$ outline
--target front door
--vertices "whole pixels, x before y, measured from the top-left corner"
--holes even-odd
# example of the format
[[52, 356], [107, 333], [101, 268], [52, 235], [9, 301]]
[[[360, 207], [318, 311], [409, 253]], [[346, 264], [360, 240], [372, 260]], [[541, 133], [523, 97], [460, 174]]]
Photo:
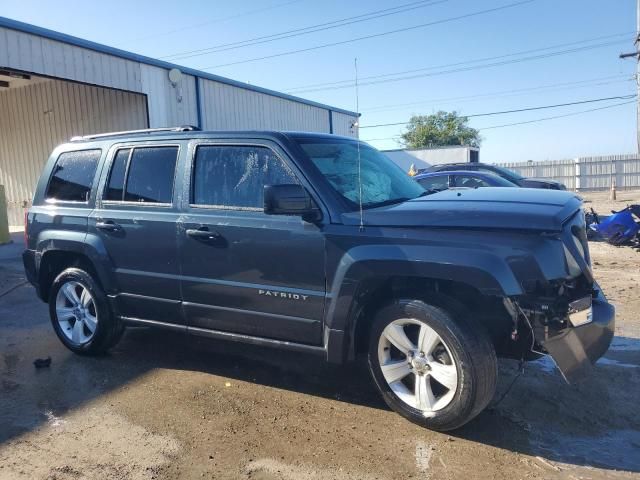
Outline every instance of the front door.
[[177, 144], [122, 145], [111, 152], [110, 166], [102, 184], [101, 195], [89, 220], [89, 233], [97, 235], [104, 247], [117, 284], [117, 303], [119, 314], [125, 317], [171, 323], [182, 323], [178, 251], [176, 235], [178, 212], [174, 181], [179, 149]]
[[325, 291], [324, 236], [320, 226], [303, 221], [300, 217], [265, 215], [263, 211], [263, 185], [299, 183], [293, 167], [275, 146], [260, 142], [250, 145], [220, 143], [193, 144], [190, 169], [184, 177], [190, 180], [190, 191], [182, 196], [185, 203], [179, 231], [183, 306], [188, 325], [195, 327], [310, 344], [320, 344], [322, 340], [322, 320]]

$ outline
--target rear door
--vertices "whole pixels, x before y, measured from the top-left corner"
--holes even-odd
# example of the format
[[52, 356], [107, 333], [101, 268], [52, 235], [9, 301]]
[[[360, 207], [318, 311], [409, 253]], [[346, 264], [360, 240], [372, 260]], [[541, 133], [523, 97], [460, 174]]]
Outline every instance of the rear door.
[[184, 205], [179, 234], [182, 276], [183, 307], [188, 324], [193, 327], [313, 344], [321, 344], [323, 307], [325, 292], [325, 255], [324, 236], [321, 226], [309, 223], [296, 216], [265, 215], [263, 211], [263, 185], [300, 183], [299, 173], [276, 145], [266, 141], [244, 143], [219, 141], [215, 142], [192, 142], [185, 183], [190, 183], [190, 190], [183, 195]]
[[89, 233], [97, 236], [105, 247], [118, 286], [117, 303], [120, 314], [125, 317], [174, 323], [181, 323], [179, 267], [176, 234], [178, 213], [177, 202], [180, 187], [175, 180], [181, 146], [181, 142], [149, 143], [140, 144], [121, 144], [110, 150], [107, 172], [101, 183], [100, 196], [89, 221]]

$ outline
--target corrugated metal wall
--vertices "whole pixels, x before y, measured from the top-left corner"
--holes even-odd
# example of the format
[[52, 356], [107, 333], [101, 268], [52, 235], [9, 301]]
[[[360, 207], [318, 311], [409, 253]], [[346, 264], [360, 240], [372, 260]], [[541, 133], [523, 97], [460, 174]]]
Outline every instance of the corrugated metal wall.
[[[168, 69], [136, 61], [24, 32], [0, 26], [0, 66], [36, 74], [146, 94], [148, 98], [150, 127], [174, 126], [197, 123], [196, 87], [194, 75], [185, 75], [175, 88], [168, 80]], [[252, 129], [303, 130], [329, 133], [330, 128], [328, 109], [208, 79], [200, 78], [201, 93], [202, 127], [208, 129]], [[335, 134], [351, 136], [356, 135], [351, 126], [356, 118], [347, 114], [333, 112], [333, 128]]]
[[170, 83], [167, 70], [149, 65], [141, 64], [142, 91], [148, 95], [149, 100], [149, 115], [150, 127], [154, 128], [159, 127], [187, 125], [197, 125], [197, 114], [195, 84], [195, 77], [188, 75], [183, 75], [181, 80], [174, 88]]
[[23, 202], [31, 202], [36, 184], [43, 166], [54, 147], [75, 135], [143, 128], [147, 126], [146, 103], [144, 95], [62, 81], [50, 80], [22, 87], [0, 91], [0, 184], [4, 184], [9, 205], [9, 220], [11, 225], [21, 225]]
[[280, 130], [299, 130], [329, 133], [329, 127], [328, 110], [313, 106], [212, 81], [201, 78], [203, 128], [209, 130], [267, 129]]
[[337, 112], [332, 112], [333, 124], [333, 133], [337, 135], [347, 136], [352, 137], [357, 137], [358, 135], [357, 128], [353, 127], [352, 126], [357, 119], [356, 117]]
[[563, 182], [569, 189], [590, 190], [601, 190], [611, 188], [611, 183], [615, 182], [616, 188], [623, 189], [640, 188], [640, 156], [632, 154], [627, 155], [618, 155], [591, 157], [582, 157], [575, 159], [529, 163], [507, 163], [501, 165], [517, 172], [524, 176], [553, 179]]
[[0, 66], [44, 75], [131, 91], [142, 92], [141, 76], [139, 63], [37, 36], [5, 28], [0, 27]]

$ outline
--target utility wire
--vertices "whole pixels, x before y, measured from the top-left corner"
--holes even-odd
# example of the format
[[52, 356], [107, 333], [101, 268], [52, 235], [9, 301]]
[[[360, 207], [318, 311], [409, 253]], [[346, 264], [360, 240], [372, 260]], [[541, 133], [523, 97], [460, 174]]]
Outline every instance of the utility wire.
[[585, 80], [557, 83], [524, 88], [507, 90], [462, 96], [427, 100], [398, 104], [390, 104], [374, 106], [366, 109], [366, 113], [375, 112], [379, 112], [413, 107], [427, 104], [431, 105], [463, 100], [468, 100], [494, 98], [509, 96], [516, 96], [532, 92], [545, 91], [554, 91], [579, 88], [587, 87], [608, 85], [616, 83], [629, 82], [635, 81], [635, 78], [624, 75], [614, 75]]
[[[635, 93], [630, 95], [599, 98], [566, 103], [541, 106], [530, 107], [510, 110], [482, 113], [467, 115], [461, 115], [466, 118], [471, 118], [516, 113], [546, 109], [577, 105], [612, 100], [624, 100], [637, 97]], [[367, 125], [360, 126], [361, 129], [382, 127], [404, 125], [411, 123], [411, 121], [405, 121], [403, 122], [387, 123], [383, 124]]]
[[434, 5], [444, 3], [449, 0], [422, 0], [385, 9], [374, 11], [364, 14], [300, 28], [269, 35], [251, 38], [246, 40], [212, 46], [206, 48], [177, 53], [159, 58], [170, 59], [182, 59], [189, 58], [261, 44], [327, 30], [367, 21]]
[[195, 24], [188, 25], [170, 30], [132, 39], [131, 41], [138, 41], [172, 34], [187, 30], [195, 29], [209, 25], [223, 22], [234, 19], [259, 13], [270, 10], [279, 8], [297, 3], [305, 0], [291, 0], [289, 1], [270, 6], [243, 12], [229, 16], [211, 20]]
[[297, 50], [293, 50], [265, 56], [252, 58], [234, 62], [206, 67], [198, 67], [202, 70], [206, 70], [241, 64], [279, 57], [331, 47], [350, 43], [394, 34], [428, 27], [482, 15], [515, 7], [534, 2], [535, 0], [522, 0], [520, 1], [497, 7], [477, 11], [453, 17], [443, 19], [431, 22], [369, 35], [349, 39], [341, 41], [324, 44]]
[[486, 127], [478, 128], [478, 130], [485, 130], [501, 128], [538, 122], [573, 116], [596, 111], [607, 109], [615, 107], [629, 104], [636, 103], [636, 99], [629, 101], [606, 106], [559, 115], [547, 117], [526, 121], [505, 124], [497, 125]]
[[[439, 69], [463, 66], [475, 63], [497, 60], [528, 54], [541, 52], [560, 48], [569, 47], [602, 40], [606, 40], [618, 37], [627, 36], [634, 32], [624, 32], [615, 34], [590, 38], [577, 41], [515, 52], [511, 53], [447, 64], [407, 70], [390, 73], [373, 75], [362, 77], [360, 79], [362, 86], [362, 81], [373, 80]], [[348, 88], [353, 86], [353, 80], [350, 79], [338, 81], [312, 84], [288, 89], [286, 93], [299, 93], [312, 91], [329, 90], [324, 88], [320, 89], [315, 87], [331, 87]], [[604, 45], [609, 45], [609, 42], [604, 44], [597, 44], [597, 46]], [[627, 40], [619, 40], [619, 43], [626, 42]]]
[[[612, 108], [636, 103], [636, 99], [629, 101], [585, 110], [547, 117], [540, 118], [531, 120], [511, 123], [478, 128], [479, 131], [502, 128], [519, 125], [536, 123], [555, 119], [569, 117]], [[365, 139], [361, 140], [367, 142], [389, 140], [397, 140], [401, 138], [401, 136], [396, 136], [383, 138]]]
[[[360, 83], [361, 86], [389, 83], [420, 78], [437, 76], [455, 73], [464, 72], [525, 62], [553, 57], [591, 50], [617, 44], [626, 43], [626, 40], [620, 40], [580, 47], [537, 55], [523, 57], [478, 65], [472, 65], [465, 67], [456, 68], [426, 73], [372, 81]], [[296, 91], [295, 94], [350, 88], [353, 85], [344, 85], [340, 86], [311, 89]], [[468, 63], [475, 63], [478, 61], [472, 61]]]

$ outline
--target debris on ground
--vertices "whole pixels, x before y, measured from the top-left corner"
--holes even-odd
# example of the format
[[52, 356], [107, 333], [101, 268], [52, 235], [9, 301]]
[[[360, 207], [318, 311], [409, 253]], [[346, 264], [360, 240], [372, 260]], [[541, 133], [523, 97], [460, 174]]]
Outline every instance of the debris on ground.
[[34, 359], [33, 365], [34, 363], [35, 368], [39, 369], [42, 368], [46, 368], [50, 367], [52, 361], [51, 357], [46, 357], [48, 358], [44, 359], [39, 358], [35, 360]]
[[585, 219], [588, 226], [587, 233], [587, 237], [592, 240], [603, 239], [609, 243], [616, 246], [630, 246], [640, 250], [640, 204], [632, 204], [621, 210], [617, 211], [612, 211], [612, 215], [603, 219], [591, 208], [589, 212], [585, 212]]

